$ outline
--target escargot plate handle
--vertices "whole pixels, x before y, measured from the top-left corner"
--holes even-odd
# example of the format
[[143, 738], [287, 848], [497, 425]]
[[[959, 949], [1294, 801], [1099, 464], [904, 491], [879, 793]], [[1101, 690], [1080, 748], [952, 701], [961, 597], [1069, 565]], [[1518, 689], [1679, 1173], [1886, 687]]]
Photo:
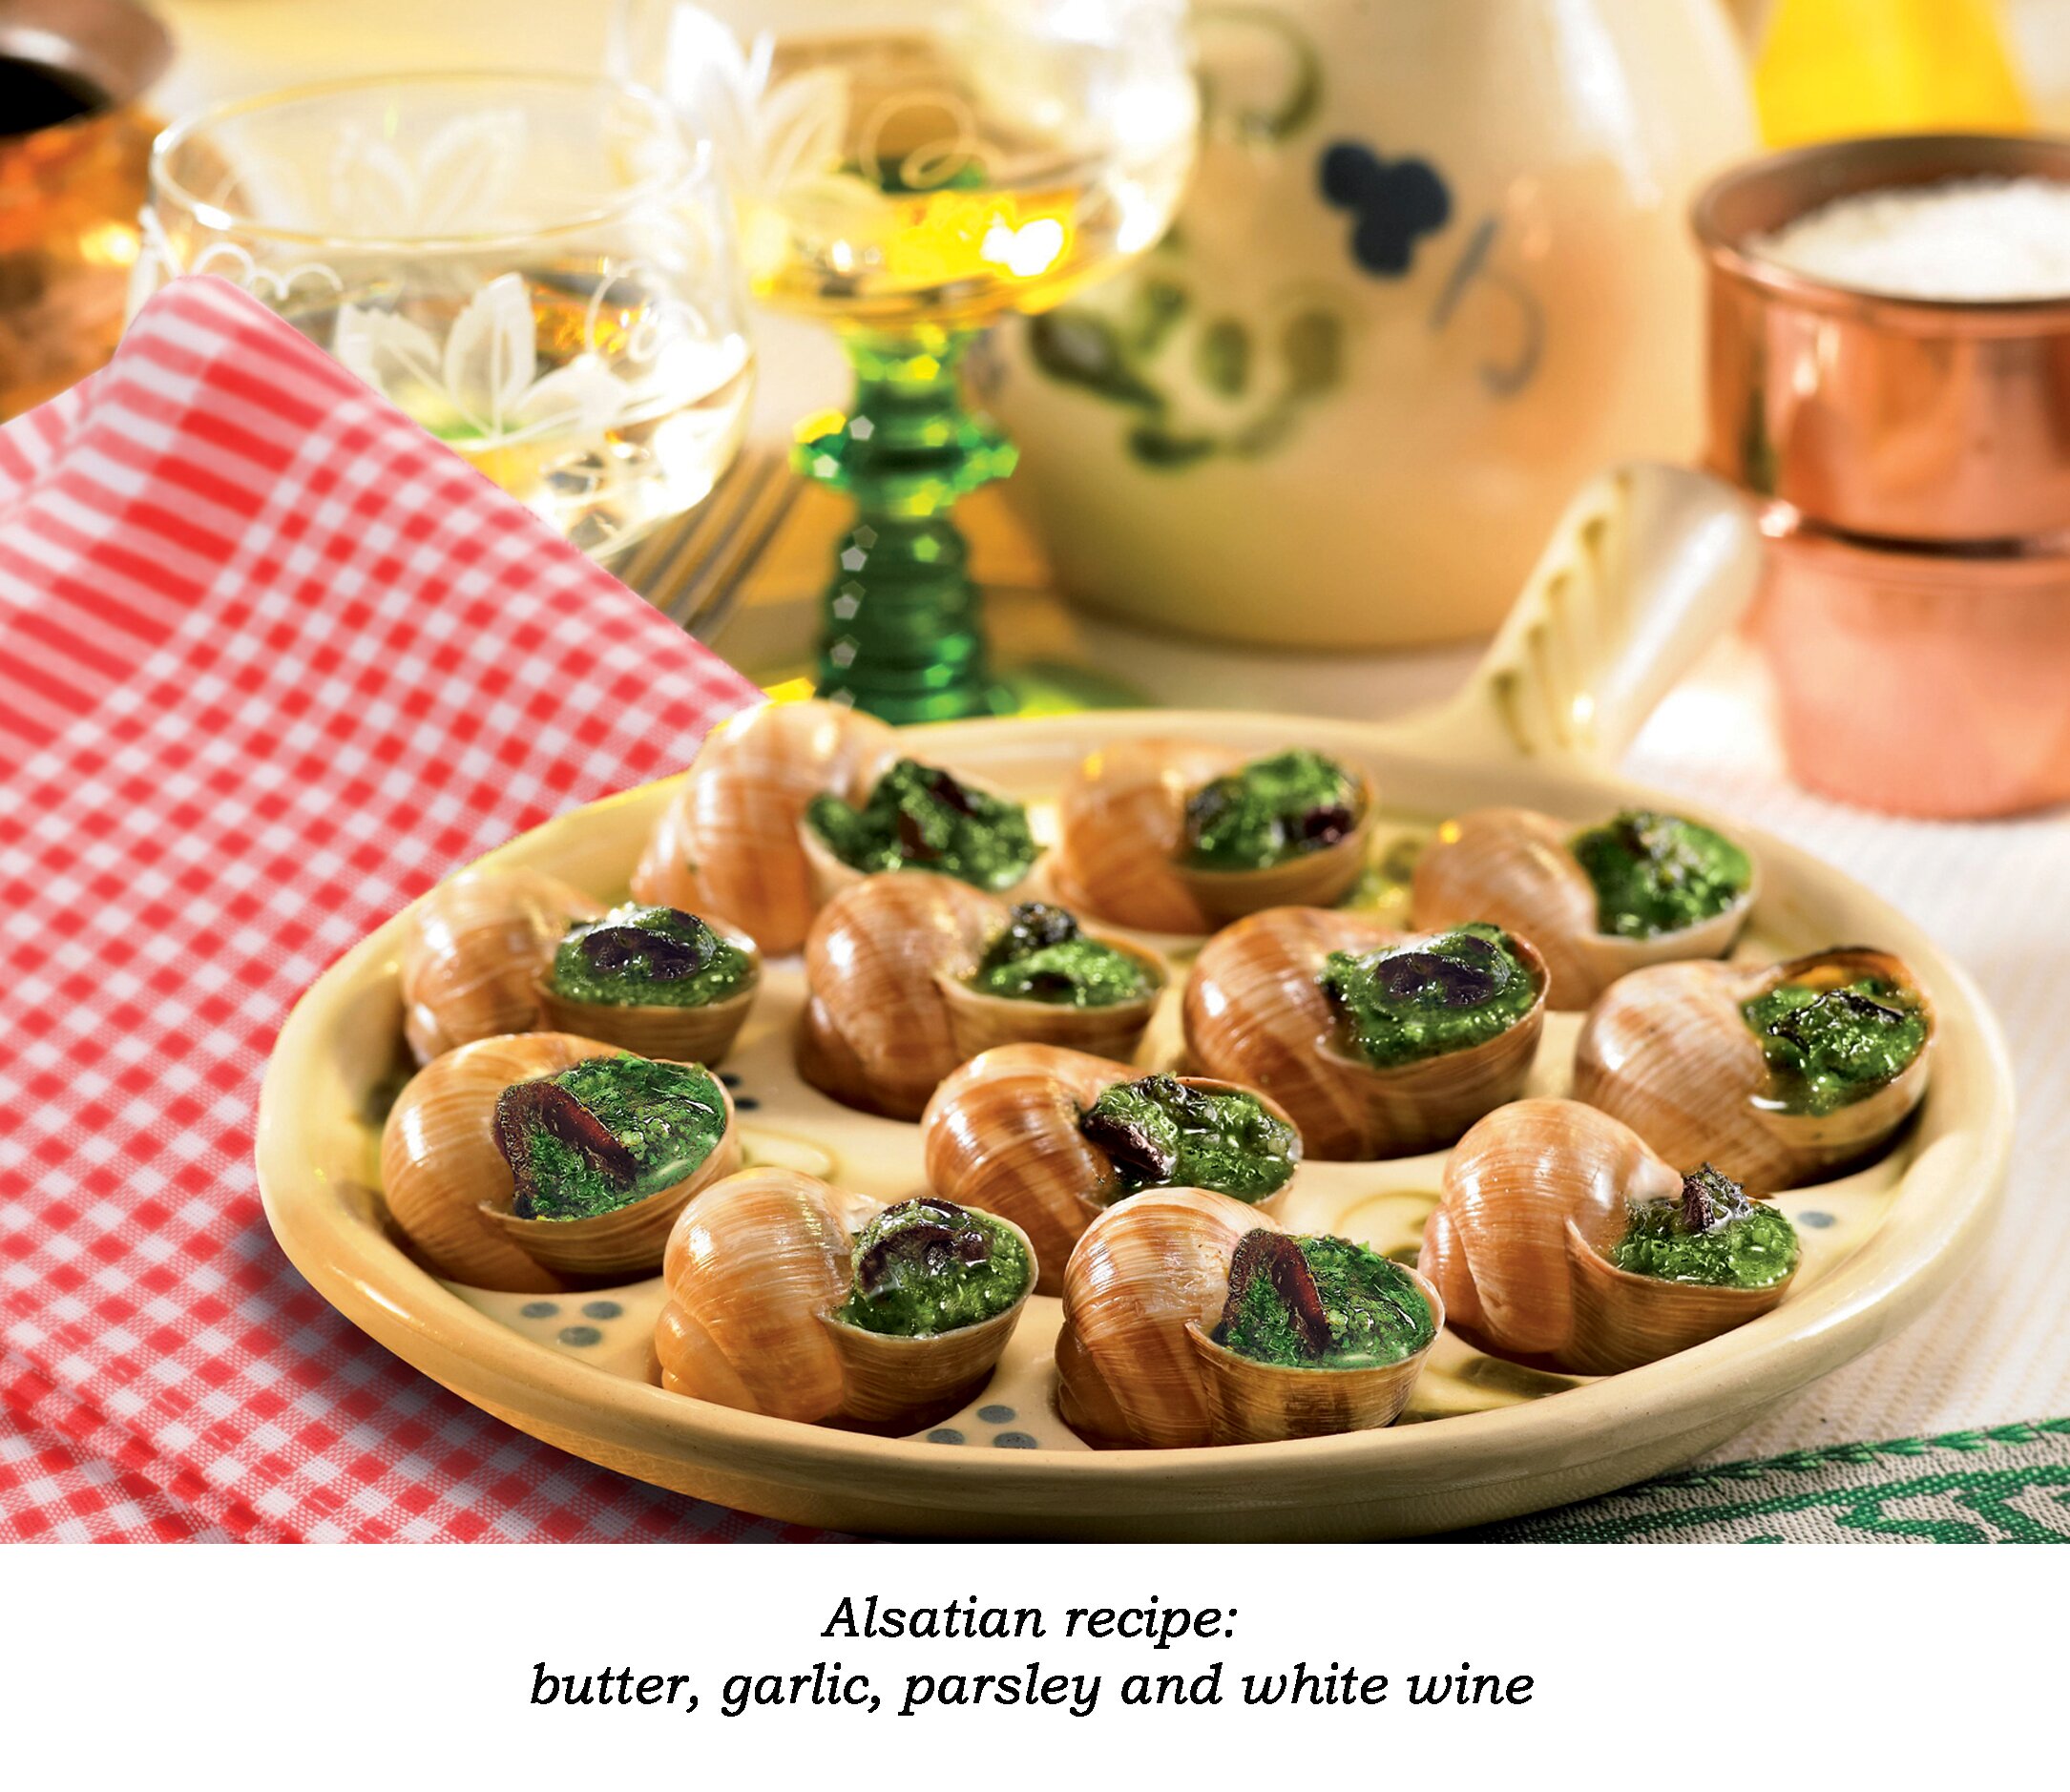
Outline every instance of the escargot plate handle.
[[1761, 537], [1751, 508], [1736, 490], [1705, 473], [1660, 463], [1631, 463], [1598, 476], [1572, 501], [1491, 647], [1459, 696], [1413, 722], [1418, 744], [1476, 760], [1521, 758], [1610, 761], [1630, 741], [1659, 700], [1710, 641], [1738, 619], [1753, 594], [1761, 566]]

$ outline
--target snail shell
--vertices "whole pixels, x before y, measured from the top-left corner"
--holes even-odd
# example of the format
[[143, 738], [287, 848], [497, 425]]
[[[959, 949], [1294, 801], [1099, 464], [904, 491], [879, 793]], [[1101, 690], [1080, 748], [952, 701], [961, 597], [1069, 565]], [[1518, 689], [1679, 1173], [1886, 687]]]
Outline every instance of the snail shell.
[[1617, 978], [1644, 966], [1671, 961], [1721, 957], [1736, 941], [1757, 894], [1758, 874], [1732, 906], [1695, 926], [1639, 940], [1598, 931], [1598, 897], [1594, 885], [1567, 846], [1575, 829], [1548, 815], [1514, 807], [1475, 810], [1447, 823], [1419, 855], [1412, 878], [1412, 919], [1420, 929], [1445, 928], [1476, 920], [1493, 923], [1534, 943], [1551, 974], [1550, 1007], [1562, 1011], [1585, 1009]]
[[534, 980], [535, 1000], [548, 1027], [599, 1040], [644, 1056], [717, 1066], [733, 1046], [752, 1006], [761, 977], [761, 956], [751, 936], [736, 925], [708, 912], [700, 917], [713, 931], [748, 957], [752, 969], [737, 993], [702, 1006], [591, 1003], [573, 999], [555, 991], [544, 970]]
[[1007, 1041], [1035, 1041], [1125, 1057], [1136, 1050], [1167, 975], [1161, 958], [1135, 943], [1100, 933], [1086, 936], [1132, 954], [1151, 972], [1152, 990], [1136, 1001], [1085, 1009], [998, 997], [972, 990], [964, 982], [1009, 918], [1009, 906], [954, 879], [924, 872], [877, 873], [841, 891], [816, 918], [805, 947], [809, 996], [796, 1049], [799, 1072], [810, 1084], [852, 1106], [902, 1119], [918, 1119], [940, 1081], [965, 1060]]
[[704, 913], [708, 908], [738, 919], [766, 955], [794, 951], [804, 939], [817, 905], [803, 838], [803, 814], [813, 798], [829, 793], [858, 804], [866, 798], [880, 769], [896, 757], [895, 735], [889, 725], [847, 707], [814, 700], [763, 707], [714, 730], [650, 835], [630, 886], [637, 902]]
[[509, 1087], [555, 1073], [586, 1059], [618, 1054], [611, 1045], [557, 1032], [533, 1032], [475, 1041], [440, 1056], [405, 1085], [385, 1125], [381, 1150], [382, 1179], [389, 1214], [435, 1273], [471, 1285], [515, 1292], [558, 1290], [564, 1276], [597, 1276], [650, 1271], [659, 1262], [671, 1223], [695, 1190], [739, 1167], [741, 1149], [728, 1095], [725, 1132], [693, 1176], [607, 1214], [578, 1219], [523, 1219], [509, 1212], [515, 1182], [494, 1134], [497, 1097]]
[[1266, 1092], [1291, 1115], [1311, 1156], [1331, 1161], [1405, 1156], [1449, 1144], [1480, 1115], [1521, 1094], [1542, 1030], [1547, 970], [1529, 940], [1512, 933], [1513, 947], [1539, 987], [1539, 998], [1517, 1023], [1479, 1045], [1387, 1070], [1369, 1065], [1340, 1041], [1339, 1018], [1315, 979], [1330, 951], [1364, 952], [1414, 940], [1358, 915], [1306, 907], [1280, 907], [1248, 917], [1219, 932], [1201, 951], [1183, 992], [1182, 1016], [1189, 1059], [1206, 1073]]
[[[1052, 1295], [1061, 1292], [1065, 1261], [1088, 1225], [1125, 1194], [1122, 1179], [1110, 1157], [1080, 1132], [1079, 1119], [1105, 1089], [1143, 1074], [1129, 1064], [1046, 1044], [1009, 1044], [987, 1051], [952, 1072], [935, 1092], [921, 1120], [929, 1185], [942, 1198], [1015, 1222], [1033, 1240], [1041, 1269], [1037, 1292]], [[1241, 1206], [1253, 1215], [1277, 1213], [1286, 1194], [1286, 1188], [1262, 1202]], [[1245, 1090], [1286, 1125], [1293, 1121], [1280, 1105], [1255, 1090]], [[1212, 1079], [1186, 1077], [1180, 1080], [1197, 1089], [1226, 1091], [1235, 1085]]]
[[1361, 778], [1363, 803], [1358, 824], [1342, 842], [1256, 871], [1194, 870], [1180, 864], [1188, 794], [1246, 762], [1246, 756], [1229, 749], [1165, 739], [1118, 741], [1085, 759], [1059, 798], [1059, 841], [1052, 855], [1051, 879], [1065, 905], [1129, 927], [1183, 935], [1202, 934], [1230, 920], [1277, 905], [1336, 903], [1351, 888], [1360, 874], [1372, 822], [1373, 791]]
[[531, 1031], [542, 1023], [535, 977], [571, 922], [601, 916], [605, 907], [562, 880], [533, 870], [463, 872], [443, 882], [411, 910], [398, 970], [407, 1038], [420, 1066], [473, 1039]]
[[[1103, 1212], [1083, 1234], [1065, 1269], [1063, 1317], [1056, 1349], [1059, 1412], [1075, 1431], [1098, 1444], [1179, 1448], [1281, 1440], [1382, 1427], [1393, 1421], [1406, 1403], [1429, 1348], [1396, 1364], [1351, 1369], [1291, 1367], [1252, 1362], [1211, 1341], [1227, 1299], [1231, 1261], [1243, 1237], [1256, 1230], [1284, 1231], [1271, 1218], [1228, 1198], [1198, 1189], [1149, 1190]], [[1440, 1330], [1445, 1314], [1436, 1290], [1411, 1271]]]
[[756, 1167], [711, 1185], [684, 1209], [668, 1240], [662, 1271], [668, 1296], [654, 1341], [664, 1387], [731, 1407], [805, 1423], [840, 1421], [873, 1428], [907, 1428], [960, 1405], [991, 1376], [1028, 1299], [988, 1321], [927, 1338], [902, 1338], [868, 1332], [831, 1317], [850, 1291], [852, 1240], [886, 1204], [782, 1168]]
[[1744, 1324], [1779, 1303], [1790, 1278], [1762, 1290], [1706, 1286], [1637, 1275], [1614, 1267], [1605, 1255], [1623, 1232], [1628, 1202], [1673, 1197], [1682, 1189], [1683, 1176], [1629, 1128], [1593, 1107], [1573, 1100], [1534, 1098], [1497, 1108], [1467, 1133], [1448, 1158], [1440, 1200], [1427, 1222], [1419, 1265], [1441, 1296], [1453, 1331], [1485, 1352], [1582, 1374], [1609, 1374], [1655, 1361]]
[[[1635, 971], [1609, 988], [1589, 1011], [1576, 1047], [1574, 1095], [1624, 1122], [1674, 1163], [1707, 1161], [1752, 1193], [1770, 1193], [1819, 1178], [1863, 1158], [1884, 1144], [1915, 1108], [1925, 1093], [1934, 1040], [1934, 1014], [1909, 968], [1895, 956], [1868, 948], [1845, 947], [1766, 967], [1704, 962], [1662, 965]], [[1848, 983], [1866, 976], [1880, 978], [1917, 993], [1928, 1026], [1926, 1044], [1900, 1075], [1859, 1099], [1824, 1115], [1789, 1113], [1774, 1104], [1767, 1058], [1740, 1006], [1787, 982]]]

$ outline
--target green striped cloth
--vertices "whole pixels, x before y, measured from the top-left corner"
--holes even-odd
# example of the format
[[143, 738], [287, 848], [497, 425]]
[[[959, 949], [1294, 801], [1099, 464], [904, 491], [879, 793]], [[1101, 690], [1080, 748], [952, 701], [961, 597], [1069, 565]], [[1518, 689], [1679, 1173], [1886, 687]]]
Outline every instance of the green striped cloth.
[[1493, 1542], [1578, 1542], [1913, 1543], [2070, 1542], [2070, 1417], [1877, 1443], [1848, 1444], [1693, 1469], [1594, 1500], [1459, 1534], [1456, 1540]]

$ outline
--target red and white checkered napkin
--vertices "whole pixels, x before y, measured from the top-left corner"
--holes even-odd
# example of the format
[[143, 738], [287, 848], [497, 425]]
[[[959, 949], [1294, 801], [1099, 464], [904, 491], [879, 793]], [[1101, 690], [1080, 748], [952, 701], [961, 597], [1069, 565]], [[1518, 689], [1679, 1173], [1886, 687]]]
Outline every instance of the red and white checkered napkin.
[[333, 958], [450, 869], [553, 813], [680, 766], [712, 722], [753, 698], [751, 688], [251, 300], [224, 283], [186, 280], [151, 302], [108, 369], [0, 436], [0, 1538], [620, 1538], [778, 1534], [781, 1529], [666, 1495], [566, 1456], [474, 1411], [355, 1331], [303, 1283], [272, 1241], [256, 1193], [251, 1138], [261, 1067], [289, 1006]]

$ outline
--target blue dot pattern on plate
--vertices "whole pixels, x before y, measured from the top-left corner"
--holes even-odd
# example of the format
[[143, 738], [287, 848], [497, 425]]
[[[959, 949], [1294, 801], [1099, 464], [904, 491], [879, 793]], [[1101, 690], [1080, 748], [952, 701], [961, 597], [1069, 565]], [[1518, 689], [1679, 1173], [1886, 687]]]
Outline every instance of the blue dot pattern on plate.
[[1020, 1431], [1000, 1431], [994, 1435], [993, 1442], [994, 1447], [1008, 1448], [1037, 1448], [1037, 1440], [1030, 1434]]
[[730, 1090], [739, 1088], [741, 1079], [737, 1074], [730, 1073], [720, 1073], [720, 1079], [724, 1087]]
[[549, 1319], [556, 1316], [559, 1311], [558, 1303], [551, 1301], [532, 1301], [523, 1304], [519, 1310], [521, 1317], [534, 1320]]
[[604, 1321], [619, 1317], [623, 1310], [621, 1303], [609, 1300], [596, 1300], [586, 1302], [581, 1309], [582, 1316], [592, 1320]]
[[759, 1099], [751, 1096], [743, 1095], [736, 1095], [734, 1105], [737, 1111], [752, 1111], [758, 1109], [760, 1105]]
[[594, 1345], [601, 1342], [603, 1334], [596, 1326], [584, 1324], [564, 1326], [557, 1335], [559, 1342], [565, 1345], [580, 1347]]
[[983, 1422], [993, 1425], [1011, 1424], [1016, 1416], [1014, 1408], [1009, 1406], [993, 1404], [978, 1407], [976, 1415]]
[[1808, 1210], [1796, 1216], [1796, 1224], [1815, 1229], [1825, 1229], [1836, 1224], [1834, 1216], [1822, 1210]]
[[961, 1430], [951, 1427], [938, 1427], [926, 1433], [926, 1441], [942, 1445], [962, 1445], [966, 1440], [964, 1434]]

